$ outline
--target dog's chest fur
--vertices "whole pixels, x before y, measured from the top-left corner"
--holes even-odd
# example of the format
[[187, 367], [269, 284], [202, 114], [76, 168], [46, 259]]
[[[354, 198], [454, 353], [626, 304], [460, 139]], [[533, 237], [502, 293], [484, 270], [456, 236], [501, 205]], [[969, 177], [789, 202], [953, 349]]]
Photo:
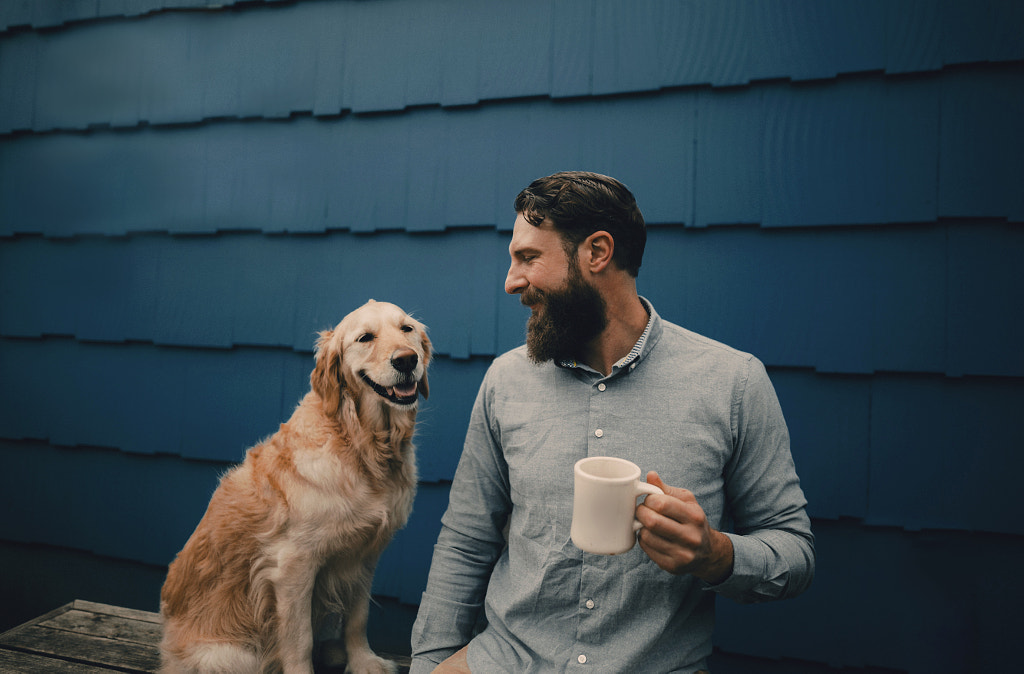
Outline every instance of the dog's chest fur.
[[287, 450], [276, 440], [290, 432], [286, 425], [278, 434], [250, 452], [251, 470], [267, 494], [277, 501], [287, 542], [297, 548], [309, 550], [311, 556], [322, 560], [341, 554], [350, 558], [360, 558], [379, 553], [397, 530], [404, 526], [411, 511], [416, 485], [416, 468], [411, 442], [405, 441], [382, 474], [373, 480], [351, 460], [353, 452], [361, 451], [357, 446], [341, 447], [329, 441], [319, 446], [306, 446], [298, 451]]
[[[410, 455], [403, 463], [394, 466], [383, 482], [375, 484], [364, 479], [354, 481], [340, 462], [314, 460], [309, 467], [317, 476], [318, 488], [302, 490], [289, 497], [289, 517], [293, 528], [300, 532], [309, 532], [311, 538], [324, 547], [323, 552], [329, 554], [339, 552], [369, 554], [379, 552], [387, 543], [395, 532], [405, 525], [411, 510], [415, 487], [415, 468]], [[311, 475], [300, 462], [296, 469], [303, 475]], [[344, 482], [350, 483], [341, 489], [337, 488]]]

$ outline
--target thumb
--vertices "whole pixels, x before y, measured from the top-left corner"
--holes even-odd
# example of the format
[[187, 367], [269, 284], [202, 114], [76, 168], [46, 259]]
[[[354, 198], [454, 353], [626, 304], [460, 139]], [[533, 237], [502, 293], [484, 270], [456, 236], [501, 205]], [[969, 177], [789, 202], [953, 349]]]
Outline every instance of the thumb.
[[648, 483], [658, 487], [666, 494], [680, 500], [687, 501], [696, 501], [691, 492], [683, 488], [670, 486], [664, 482], [656, 471], [648, 471], [646, 480]]
[[659, 488], [664, 492], [668, 493], [668, 485], [665, 484], [656, 471], [649, 471], [646, 477], [646, 481], [650, 484]]

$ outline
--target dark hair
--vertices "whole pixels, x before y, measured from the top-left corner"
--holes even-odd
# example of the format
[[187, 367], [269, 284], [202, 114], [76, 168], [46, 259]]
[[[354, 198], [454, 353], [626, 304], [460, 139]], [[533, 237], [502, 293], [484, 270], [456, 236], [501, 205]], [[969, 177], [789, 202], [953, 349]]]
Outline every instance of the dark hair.
[[573, 257], [580, 243], [596, 231], [607, 231], [614, 240], [613, 262], [634, 277], [638, 275], [646, 243], [646, 232], [644, 220], [633, 195], [626, 186], [613, 178], [595, 173], [576, 171], [565, 171], [535, 180], [517, 195], [514, 203], [515, 211], [522, 214], [531, 225], [538, 226], [546, 219], [550, 220], [561, 237], [567, 254]]

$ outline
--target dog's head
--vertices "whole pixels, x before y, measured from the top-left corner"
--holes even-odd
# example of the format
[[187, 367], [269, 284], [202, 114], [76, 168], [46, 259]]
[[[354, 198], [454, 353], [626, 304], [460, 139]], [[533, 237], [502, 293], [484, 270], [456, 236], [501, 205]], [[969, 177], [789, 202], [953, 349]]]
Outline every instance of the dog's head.
[[323, 402], [325, 412], [331, 416], [337, 415], [344, 395], [371, 400], [393, 408], [408, 410], [416, 409], [419, 393], [428, 398], [427, 368], [431, 358], [432, 348], [424, 325], [393, 304], [371, 300], [346, 316], [334, 329], [321, 332], [316, 345], [316, 363], [311, 378], [311, 386]]

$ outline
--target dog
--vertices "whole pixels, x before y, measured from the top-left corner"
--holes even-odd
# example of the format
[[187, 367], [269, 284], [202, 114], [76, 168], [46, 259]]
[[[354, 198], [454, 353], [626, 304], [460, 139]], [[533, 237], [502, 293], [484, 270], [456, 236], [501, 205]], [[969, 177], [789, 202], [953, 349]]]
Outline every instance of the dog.
[[411, 513], [417, 481], [413, 436], [419, 395], [429, 397], [427, 370], [433, 350], [424, 325], [393, 304], [371, 300], [345, 317], [334, 329], [319, 333], [309, 391], [279, 431], [247, 451], [245, 460], [224, 475], [194, 533], [171, 564], [160, 595], [164, 634], [160, 647], [164, 674], [274, 672], [312, 674], [314, 637], [322, 628], [340, 633], [344, 639], [327, 643], [322, 655], [326, 663], [356, 674], [396, 672], [396, 665], [374, 654], [365, 637], [370, 589], [377, 558]]

